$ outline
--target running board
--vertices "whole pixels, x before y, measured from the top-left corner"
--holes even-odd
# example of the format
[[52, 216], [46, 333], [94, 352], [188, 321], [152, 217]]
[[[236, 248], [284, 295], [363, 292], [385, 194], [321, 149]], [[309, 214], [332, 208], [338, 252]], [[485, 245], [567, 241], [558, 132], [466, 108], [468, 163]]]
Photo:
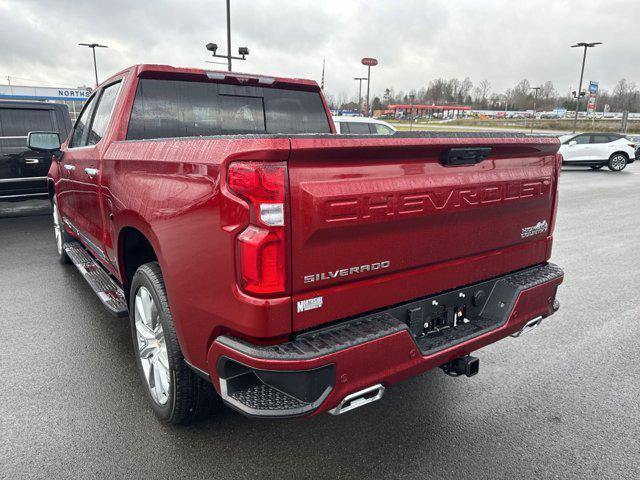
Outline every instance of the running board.
[[109, 312], [115, 316], [120, 317], [124, 317], [128, 316], [128, 311], [126, 299], [122, 289], [112, 278], [83, 247], [79, 242], [73, 241], [64, 244], [63, 248], [70, 259], [80, 272]]

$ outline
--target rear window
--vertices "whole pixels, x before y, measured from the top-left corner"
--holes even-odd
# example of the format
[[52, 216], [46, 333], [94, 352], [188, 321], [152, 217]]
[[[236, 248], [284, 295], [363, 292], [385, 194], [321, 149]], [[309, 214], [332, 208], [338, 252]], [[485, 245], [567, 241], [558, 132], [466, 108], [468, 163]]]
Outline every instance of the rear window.
[[126, 139], [145, 139], [237, 134], [267, 134], [330, 133], [330, 128], [324, 107], [318, 92], [312, 92], [259, 87], [173, 80], [141, 79], [138, 85]]
[[54, 125], [53, 112], [48, 109], [32, 109], [4, 108], [0, 110], [0, 130], [3, 136], [15, 136], [26, 137], [29, 131], [56, 131]]

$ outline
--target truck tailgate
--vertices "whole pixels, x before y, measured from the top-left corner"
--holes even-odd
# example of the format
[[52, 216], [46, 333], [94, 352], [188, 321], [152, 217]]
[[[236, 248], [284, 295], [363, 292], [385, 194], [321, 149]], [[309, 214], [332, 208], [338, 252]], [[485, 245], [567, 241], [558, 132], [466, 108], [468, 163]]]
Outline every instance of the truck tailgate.
[[[557, 138], [496, 134], [436, 134], [430, 135], [379, 137], [322, 136], [292, 138], [289, 171], [291, 210], [291, 285], [293, 296], [293, 330], [297, 331], [495, 276], [546, 261], [550, 254], [552, 218], [557, 184]], [[474, 148], [488, 156], [477, 163], [456, 166], [444, 165], [443, 157], [451, 148]]]

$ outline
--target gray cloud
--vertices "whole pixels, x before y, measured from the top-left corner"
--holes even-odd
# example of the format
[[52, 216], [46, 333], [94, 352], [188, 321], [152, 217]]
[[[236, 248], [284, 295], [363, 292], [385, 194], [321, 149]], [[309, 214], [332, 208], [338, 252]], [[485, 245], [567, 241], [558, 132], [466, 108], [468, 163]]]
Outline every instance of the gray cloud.
[[[561, 93], [577, 86], [580, 52], [568, 46], [577, 41], [604, 41], [604, 45], [590, 52], [585, 77], [600, 81], [603, 88], [612, 89], [618, 79], [640, 80], [640, 64], [638, 58], [640, 2], [617, 0], [544, 1], [526, 0], [427, 1], [417, 0], [327, 0], [320, 2], [288, 0], [232, 0], [233, 46], [247, 45], [251, 51], [248, 62], [235, 63], [236, 70], [320, 79], [322, 57], [327, 59], [326, 88], [335, 95], [354, 95], [357, 85], [351, 78], [365, 72], [359, 61], [362, 56], [375, 56], [381, 64], [372, 70], [372, 90], [378, 94], [386, 87], [406, 90], [423, 86], [433, 77], [471, 77], [473, 81], [489, 78], [494, 90], [502, 91], [525, 77], [534, 85], [551, 79]], [[93, 83], [90, 51], [76, 45], [80, 42], [99, 42], [109, 44], [109, 49], [98, 51], [98, 64], [102, 78], [134, 63], [155, 63], [210, 68], [203, 45], [213, 40], [226, 50], [224, 0], [162, 1], [58, 1], [0, 0], [0, 75], [30, 78], [70, 86]]]

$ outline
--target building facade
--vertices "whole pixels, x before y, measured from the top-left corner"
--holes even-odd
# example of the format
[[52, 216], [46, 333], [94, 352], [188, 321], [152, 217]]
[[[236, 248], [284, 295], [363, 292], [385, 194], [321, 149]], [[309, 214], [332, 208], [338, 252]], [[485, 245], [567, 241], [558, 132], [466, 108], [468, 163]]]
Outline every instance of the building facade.
[[91, 88], [87, 87], [72, 88], [50, 87], [31, 86], [9, 85], [0, 85], [0, 100], [18, 100], [52, 102], [66, 104], [68, 108], [73, 123], [76, 119], [86, 101], [91, 93]]

